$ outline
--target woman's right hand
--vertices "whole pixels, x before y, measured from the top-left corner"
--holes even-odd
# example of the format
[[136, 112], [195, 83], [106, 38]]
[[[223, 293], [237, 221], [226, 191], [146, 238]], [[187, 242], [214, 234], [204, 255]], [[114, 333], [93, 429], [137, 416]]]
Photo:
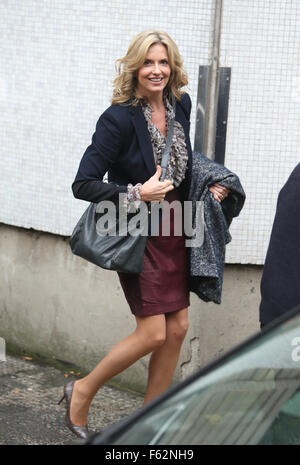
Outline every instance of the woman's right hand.
[[166, 193], [174, 189], [172, 182], [168, 180], [159, 181], [161, 174], [161, 168], [158, 164], [156, 172], [152, 177], [141, 186], [140, 190], [140, 194], [141, 200], [146, 202], [151, 201], [163, 201], [165, 197]]

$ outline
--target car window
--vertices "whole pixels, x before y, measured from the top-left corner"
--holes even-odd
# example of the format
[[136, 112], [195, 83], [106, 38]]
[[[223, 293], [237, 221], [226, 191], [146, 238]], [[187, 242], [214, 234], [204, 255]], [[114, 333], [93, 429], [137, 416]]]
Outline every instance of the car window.
[[262, 445], [300, 445], [300, 391], [298, 391], [283, 405], [274, 421], [258, 444]]
[[155, 406], [109, 444], [160, 444], [164, 445], [225, 444], [300, 444], [300, 393], [300, 316], [271, 331], [263, 335], [238, 353], [234, 354], [221, 365], [209, 373], [195, 380], [161, 403]]

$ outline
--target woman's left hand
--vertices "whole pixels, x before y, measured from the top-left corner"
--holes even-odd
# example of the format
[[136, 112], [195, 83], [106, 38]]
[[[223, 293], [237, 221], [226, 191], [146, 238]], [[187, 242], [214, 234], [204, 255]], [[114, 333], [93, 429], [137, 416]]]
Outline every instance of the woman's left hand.
[[220, 203], [229, 195], [230, 191], [229, 189], [217, 183], [210, 187], [209, 186], [209, 190], [213, 195], [215, 199], [216, 200]]

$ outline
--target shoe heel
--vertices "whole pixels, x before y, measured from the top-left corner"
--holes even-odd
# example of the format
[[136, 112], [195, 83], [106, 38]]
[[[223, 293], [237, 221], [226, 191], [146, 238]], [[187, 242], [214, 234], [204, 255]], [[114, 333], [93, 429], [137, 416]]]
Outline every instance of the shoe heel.
[[58, 401], [58, 405], [60, 405], [65, 398], [65, 394], [63, 394], [62, 398]]

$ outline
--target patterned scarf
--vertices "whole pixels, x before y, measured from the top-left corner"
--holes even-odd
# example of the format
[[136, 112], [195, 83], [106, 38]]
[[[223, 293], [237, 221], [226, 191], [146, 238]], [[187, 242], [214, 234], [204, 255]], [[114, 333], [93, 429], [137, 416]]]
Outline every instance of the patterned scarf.
[[[188, 156], [185, 140], [185, 136], [183, 127], [178, 121], [174, 121], [174, 129], [168, 165], [166, 173], [166, 179], [171, 180], [175, 188], [178, 187], [184, 178], [187, 166]], [[166, 138], [152, 122], [152, 109], [149, 103], [142, 99], [142, 108], [147, 124], [152, 144], [155, 161], [156, 164], [160, 165], [162, 157], [166, 144]], [[166, 97], [164, 97], [164, 102], [166, 110], [166, 122], [168, 127], [170, 121], [174, 116], [174, 109]]]

